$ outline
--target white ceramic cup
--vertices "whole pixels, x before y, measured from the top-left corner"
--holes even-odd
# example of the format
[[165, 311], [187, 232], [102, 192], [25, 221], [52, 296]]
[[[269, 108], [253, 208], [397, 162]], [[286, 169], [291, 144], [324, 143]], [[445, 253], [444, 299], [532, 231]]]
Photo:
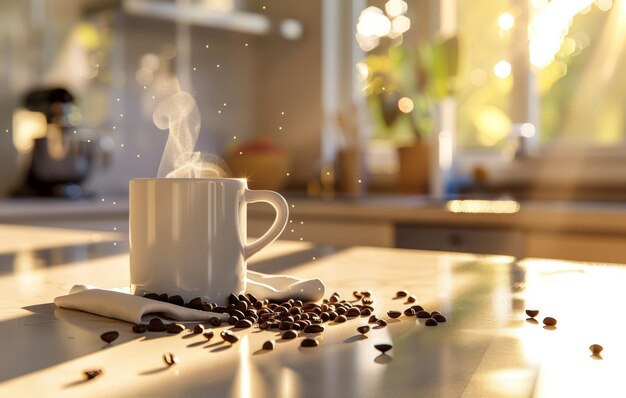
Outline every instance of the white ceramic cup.
[[[196, 297], [224, 305], [230, 293], [242, 294], [246, 287], [246, 262], [249, 257], [271, 243], [282, 233], [288, 218], [288, 207], [284, 198], [276, 192], [260, 190], [248, 190], [246, 179], [226, 178], [158, 178], [154, 179], [131, 179], [129, 184], [130, 206], [130, 260], [131, 292], [140, 295], [150, 292], [181, 296], [187, 301]], [[276, 212], [276, 217], [271, 227], [262, 237], [250, 244], [246, 244], [247, 221], [247, 203], [266, 202], [273, 206]]]

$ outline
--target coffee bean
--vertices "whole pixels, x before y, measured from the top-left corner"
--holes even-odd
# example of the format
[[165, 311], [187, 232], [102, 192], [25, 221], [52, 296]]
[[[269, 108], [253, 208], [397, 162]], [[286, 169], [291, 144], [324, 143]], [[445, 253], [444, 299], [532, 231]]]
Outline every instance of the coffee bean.
[[242, 294], [240, 294], [239, 293], [238, 298], [240, 301], [244, 301], [249, 304], [251, 304], [251, 303], [249, 299], [246, 295]]
[[437, 311], [432, 311], [431, 314], [431, 316], [437, 314], [441, 314]]
[[147, 325], [141, 324], [135, 324], [134, 326], [133, 324], [132, 331], [135, 333], [144, 333], [147, 331], [148, 327]]
[[404, 290], [403, 290], [396, 292], [396, 298], [400, 298], [405, 297], [408, 295], [408, 292]]
[[384, 354], [391, 349], [392, 349], [392, 345], [388, 344], [378, 344], [374, 346], [375, 348]]
[[201, 306], [200, 310], [207, 312], [213, 312], [213, 310], [214, 306], [210, 303], [202, 303]]
[[295, 321], [295, 319], [291, 316], [286, 316], [281, 318], [281, 321], [286, 322], [287, 322], [291, 323]]
[[228, 311], [230, 316], [234, 316], [238, 318], [238, 319], [242, 319], [245, 318], [245, 314], [242, 312], [236, 309], [232, 309]]
[[244, 329], [252, 327], [254, 323], [251, 321], [247, 319], [242, 319], [234, 324], [235, 327], [238, 328], [242, 328]]
[[365, 325], [357, 328], [357, 330], [360, 334], [364, 335], [368, 333], [370, 329], [370, 326]]
[[208, 340], [206, 341], [210, 341], [214, 336], [214, 332], [212, 331], [208, 331], [204, 333], [203, 332], [203, 336]]
[[290, 322], [280, 322], [279, 326], [279, 330], [290, 330], [291, 328], [292, 323]]
[[360, 312], [359, 308], [355, 308], [357, 307], [353, 308], [350, 308], [345, 314], [347, 318], [354, 318], [360, 316]]
[[364, 308], [360, 310], [360, 315], [363, 316], [370, 316], [371, 314], [371, 310], [368, 308]]
[[446, 322], [446, 318], [442, 315], [438, 313], [433, 315], [432, 314], [432, 318], [439, 323]]
[[265, 342], [262, 347], [263, 350], [274, 350], [275, 348], [275, 344], [276, 344], [274, 340], [269, 340]]
[[325, 327], [320, 325], [314, 324], [307, 326], [302, 330], [306, 333], [321, 333], [325, 331]]
[[425, 323], [426, 326], [437, 326], [438, 324], [436, 320], [432, 318], [430, 318], [426, 320]]
[[317, 316], [314, 316], [310, 318], [310, 322], [313, 324], [322, 324], [323, 322], [321, 318]]
[[321, 320], [324, 322], [326, 322], [330, 320], [330, 316], [329, 313], [326, 312], [322, 312], [320, 315]]
[[362, 291], [360, 292], [362, 296], [367, 297], [371, 297], [372, 293], [371, 290], [365, 290], [367, 291]]
[[361, 310], [368, 310], [372, 312], [374, 311], [374, 308], [370, 305], [362, 305], [361, 308]]
[[235, 308], [243, 313], [248, 310], [248, 303], [245, 301], [240, 301], [240, 302], [236, 304]]
[[404, 310], [404, 315], [409, 316], [415, 316], [416, 314], [415, 310], [412, 308], [408, 308]]
[[96, 369], [92, 370], [84, 371], [83, 373], [86, 380], [91, 380], [103, 374], [103, 370], [101, 369]]
[[376, 323], [377, 323], [378, 326], [383, 327], [387, 326], [387, 322], [383, 319], [378, 319]]
[[158, 296], [157, 300], [165, 302], [168, 302], [168, 298], [169, 298], [168, 294], [164, 293]]
[[110, 332], [106, 332], [100, 335], [101, 340], [109, 344], [115, 340], [119, 337], [119, 332], [115, 331], [108, 331]]
[[368, 321], [368, 323], [377, 323], [379, 319], [376, 315], [371, 315]]
[[232, 293], [228, 296], [228, 300], [229, 304], [236, 304], [240, 301], [238, 297], [234, 294]]
[[601, 345], [597, 344], [592, 344], [589, 348], [592, 353], [594, 356], [598, 356], [603, 350], [603, 348]]
[[263, 309], [263, 303], [260, 301], [256, 301], [253, 305], [255, 309], [260, 310], [262, 307]]
[[347, 321], [347, 317], [346, 317], [343, 315], [338, 315], [334, 320], [334, 322], [339, 323], [343, 323]]
[[235, 325], [241, 319], [236, 316], [230, 316], [228, 319], [228, 324], [231, 325]]
[[360, 292], [356, 291], [353, 291], [353, 296], [358, 300], [360, 300], [363, 296]]
[[557, 320], [555, 318], [551, 317], [545, 317], [543, 321], [543, 323], [547, 326], [554, 326], [557, 324]]
[[229, 342], [231, 345], [237, 342], [239, 339], [238, 337], [228, 330], [227, 330], [220, 332], [220, 335], [224, 341]]
[[298, 337], [298, 333], [295, 331], [291, 330], [287, 330], [282, 334], [281, 338], [285, 340], [296, 339], [294, 338]]
[[365, 297], [362, 299], [362, 303], [365, 305], [369, 305], [373, 304], [374, 301], [372, 299]]
[[416, 296], [412, 295], [409, 295], [406, 300], [408, 303], [412, 303], [416, 302]]
[[167, 333], [173, 334], [177, 334], [181, 333], [185, 329], [184, 325], [176, 323], [171, 323], [173, 324], [169, 324], [166, 329]]
[[338, 315], [335, 311], [331, 311], [327, 314], [329, 314], [329, 319], [330, 321], [334, 321], [338, 316]]
[[539, 313], [539, 310], [525, 310], [526, 314], [531, 318], [535, 318]]
[[189, 307], [194, 309], [201, 310], [202, 310], [203, 306], [202, 300], [200, 297], [196, 297], [189, 301]]
[[274, 312], [279, 314], [288, 313], [288, 309], [285, 307], [281, 305], [282, 306], [278, 306], [273, 309]]
[[420, 305], [414, 305], [409, 308], [412, 308], [416, 313], [420, 311], [424, 311], [424, 308]]
[[147, 327], [147, 330], [153, 332], [161, 332], [166, 330], [167, 326], [158, 318], [154, 318], [152, 319], [151, 319]]
[[298, 321], [291, 324], [291, 330], [293, 330], [298, 331], [303, 329], [307, 326], [309, 326], [303, 321]]
[[214, 306], [212, 312], [223, 314], [224, 313], [228, 313], [229, 311], [227, 307], [219, 306]]
[[222, 321], [218, 318], [217, 317], [213, 317], [209, 319], [209, 322], [212, 326], [217, 327], [221, 326]]
[[249, 300], [253, 305], [257, 303], [259, 301], [255, 296], [250, 293], [246, 293], [246, 295]]
[[319, 343], [317, 339], [313, 338], [306, 338], [302, 340], [300, 346], [303, 347], [315, 347], [319, 346]]
[[169, 297], [168, 302], [175, 305], [183, 306], [184, 304], [184, 299], [179, 295], [176, 295]]
[[167, 353], [163, 355], [163, 360], [168, 367], [170, 367], [179, 363], [180, 361], [178, 357], [172, 353]]
[[340, 300], [339, 299], [338, 297], [333, 295], [333, 296], [330, 297], [329, 302], [332, 303], [336, 303]]
[[416, 313], [417, 318], [427, 319], [431, 317], [431, 314], [429, 312], [421, 310]]
[[399, 317], [403, 314], [399, 311], [392, 310], [387, 312], [388, 316], [394, 319]]
[[157, 300], [159, 299], [159, 295], [155, 293], [148, 293], [143, 296], [143, 297], [148, 299]]
[[290, 314], [295, 315], [300, 314], [302, 312], [300, 308], [298, 307], [291, 307], [289, 311]]

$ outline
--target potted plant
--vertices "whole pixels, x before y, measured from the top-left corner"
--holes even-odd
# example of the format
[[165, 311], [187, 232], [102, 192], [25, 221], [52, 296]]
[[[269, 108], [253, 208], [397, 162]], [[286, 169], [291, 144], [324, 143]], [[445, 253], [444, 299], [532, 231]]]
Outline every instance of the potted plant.
[[431, 148], [428, 138], [435, 126], [434, 114], [437, 102], [453, 93], [458, 61], [458, 38], [452, 37], [445, 39], [438, 39], [419, 44], [416, 49], [405, 46], [392, 47], [382, 54], [369, 54], [364, 61], [368, 71], [364, 84], [366, 97], [376, 128], [378, 138], [392, 139], [398, 148], [399, 169], [398, 176], [398, 191], [406, 193], [428, 193]]

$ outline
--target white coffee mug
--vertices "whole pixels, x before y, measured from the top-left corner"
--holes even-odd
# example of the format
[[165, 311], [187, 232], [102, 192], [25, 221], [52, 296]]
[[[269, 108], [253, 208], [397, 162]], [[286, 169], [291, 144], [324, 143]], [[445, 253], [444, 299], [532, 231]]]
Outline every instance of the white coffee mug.
[[[247, 179], [225, 178], [160, 178], [156, 179], [131, 179], [129, 184], [130, 200], [130, 261], [131, 289], [134, 294], [142, 295], [148, 292], [182, 296], [186, 301], [199, 297], [207, 301], [226, 304], [229, 293], [240, 294], [245, 291], [246, 262], [249, 257], [271, 243], [282, 233], [288, 218], [288, 207], [284, 198], [276, 192], [263, 190], [255, 191], [247, 189]], [[247, 203], [266, 202], [273, 206], [276, 212], [276, 217], [271, 227], [262, 237], [250, 244], [246, 244], [247, 226]]]

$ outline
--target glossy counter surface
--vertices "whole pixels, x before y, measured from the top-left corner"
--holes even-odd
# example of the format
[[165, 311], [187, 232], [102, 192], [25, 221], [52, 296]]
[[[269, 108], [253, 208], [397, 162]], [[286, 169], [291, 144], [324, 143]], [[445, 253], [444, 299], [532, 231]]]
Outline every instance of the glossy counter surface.
[[[396, 290], [405, 289], [416, 295], [419, 303], [430, 310], [437, 310], [446, 315], [449, 321], [436, 327], [425, 327], [422, 320], [402, 316], [384, 328], [371, 330], [366, 338], [357, 337], [356, 327], [367, 323], [366, 318], [328, 325], [318, 348], [300, 348], [298, 341], [279, 342], [274, 352], [261, 352], [262, 342], [275, 337], [275, 332], [254, 330], [236, 332], [242, 339], [234, 345], [208, 343], [187, 331], [175, 336], [161, 333], [132, 334], [130, 324], [76, 311], [54, 308], [53, 297], [67, 293], [72, 285], [82, 283], [108, 287], [129, 285], [126, 235], [46, 228], [0, 225], [0, 396], [105, 396], [380, 397], [432, 397], [625, 396], [626, 380], [621, 374], [626, 366], [626, 321], [621, 315], [622, 303], [626, 301], [626, 270], [621, 267], [534, 260], [515, 263], [509, 258], [358, 247], [345, 249], [279, 241], [253, 259], [249, 267], [260, 271], [322, 278], [328, 286], [328, 296], [335, 291], [350, 299], [352, 290], [373, 290], [375, 313], [383, 316], [389, 310], [408, 307], [394, 298]], [[543, 316], [557, 317], [559, 325], [551, 331], [524, 319], [525, 308], [538, 308]], [[121, 336], [108, 348], [99, 338], [101, 332], [117, 329]], [[182, 362], [173, 368], [165, 369], [161, 356], [168, 351], [176, 354]], [[105, 374], [89, 382], [82, 381], [82, 371], [101, 367]], [[587, 347], [595, 342], [604, 346], [603, 359], [592, 358]], [[381, 355], [372, 347], [380, 342], [394, 344], [388, 355]]]

